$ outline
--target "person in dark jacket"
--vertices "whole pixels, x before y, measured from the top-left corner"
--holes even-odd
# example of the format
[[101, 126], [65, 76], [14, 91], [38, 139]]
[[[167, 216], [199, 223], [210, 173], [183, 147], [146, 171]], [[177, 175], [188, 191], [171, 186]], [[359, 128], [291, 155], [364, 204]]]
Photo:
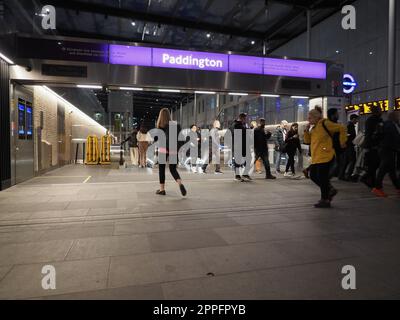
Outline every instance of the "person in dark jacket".
[[286, 152], [284, 152], [283, 148], [287, 133], [288, 127], [288, 122], [285, 120], [283, 120], [278, 128], [277, 127], [276, 134], [276, 152], [277, 150], [276, 157], [276, 171], [277, 173], [281, 173], [280, 167], [282, 159], [282, 157], [287, 158], [286, 156]]
[[[344, 159], [343, 157], [344, 149], [341, 148], [339, 138], [339, 133], [334, 133], [332, 136], [333, 143], [333, 147], [335, 151], [335, 156], [331, 169], [330, 173], [331, 177], [338, 177], [341, 169], [343, 165], [343, 161]], [[339, 112], [337, 108], [332, 108], [327, 111], [328, 120], [329, 120], [334, 123], [338, 124], [339, 122]]]
[[271, 138], [272, 134], [271, 132], [266, 132], [265, 129], [266, 122], [264, 118], [259, 120], [260, 124], [254, 131], [254, 137], [255, 159], [255, 164], [260, 158], [264, 165], [266, 172], [266, 179], [273, 180], [277, 178], [271, 174], [271, 170], [270, 166], [268, 150], [268, 140]]
[[380, 106], [371, 106], [372, 115], [368, 118], [366, 122], [365, 133], [365, 139], [362, 147], [366, 150], [365, 159], [367, 170], [367, 174], [360, 179], [360, 180], [370, 188], [374, 188], [376, 184], [376, 175], [380, 164], [379, 149], [382, 137], [383, 125], [382, 114], [382, 110]]
[[[247, 125], [247, 114], [243, 113], [239, 115], [238, 120], [235, 120], [231, 128], [232, 134], [232, 141], [233, 163], [235, 171], [235, 180], [242, 182], [246, 180], [250, 181], [252, 180], [248, 173], [248, 167], [246, 161], [242, 164], [238, 164], [235, 160], [235, 143], [241, 144], [242, 149], [241, 152], [241, 157], [246, 158], [247, 149], [246, 136], [247, 129], [249, 129]], [[235, 130], [241, 130], [241, 141], [235, 141]], [[240, 175], [240, 168], [245, 167], [243, 176]]]
[[[171, 148], [170, 143], [171, 117], [170, 112], [168, 108], [165, 108], [160, 111], [159, 117], [157, 121], [157, 129], [162, 130], [164, 133], [166, 138], [165, 145], [159, 146], [158, 155], [163, 154], [166, 161], [168, 161], [171, 155], [177, 155], [181, 145], [180, 141], [178, 141], [178, 135], [176, 138], [177, 139], [175, 148]], [[165, 186], [165, 179], [166, 163], [162, 163], [163, 161], [161, 158], [159, 161], [159, 176], [160, 188], [155, 194], [164, 196], [166, 195]], [[178, 184], [182, 195], [186, 196], [187, 192], [183, 184], [180, 176], [177, 170], [177, 163], [173, 163], [169, 162], [169, 168], [171, 173], [173, 177]], [[176, 123], [177, 127], [177, 132], [179, 136], [181, 130], [180, 125]], [[156, 141], [159, 139], [153, 139]]]
[[[302, 152], [301, 145], [299, 137], [298, 128], [298, 123], [293, 123], [287, 135], [285, 142], [286, 146], [285, 150], [288, 155], [288, 160], [286, 168], [285, 177], [295, 176], [295, 159], [296, 151], [299, 150], [300, 155]], [[289, 169], [291, 169], [292, 173], [293, 174], [289, 174]]]
[[343, 161], [340, 170], [339, 175], [339, 179], [345, 181], [349, 181], [352, 174], [354, 170], [357, 156], [356, 153], [355, 146], [353, 142], [357, 135], [356, 130], [356, 125], [359, 120], [359, 116], [354, 114], [350, 116], [350, 120], [347, 126], [348, 139], [346, 144], [346, 148], [343, 154]]
[[396, 166], [396, 156], [400, 149], [400, 111], [394, 111], [389, 114], [389, 119], [384, 123], [383, 128], [383, 134], [379, 150], [380, 164], [379, 169], [377, 175], [375, 187], [372, 192], [379, 197], [387, 197], [387, 194], [383, 190], [383, 181], [386, 174], [388, 173], [390, 177], [393, 184], [397, 190], [397, 191], [400, 196], [400, 181], [397, 175]]

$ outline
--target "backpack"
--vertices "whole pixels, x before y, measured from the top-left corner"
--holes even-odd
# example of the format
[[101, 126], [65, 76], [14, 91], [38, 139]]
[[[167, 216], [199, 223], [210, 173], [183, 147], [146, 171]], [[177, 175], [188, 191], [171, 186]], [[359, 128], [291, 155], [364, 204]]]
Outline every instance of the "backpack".
[[327, 128], [325, 124], [326, 119], [322, 124], [325, 130], [331, 138], [333, 143], [333, 147], [335, 151], [336, 155], [337, 156], [338, 156], [343, 153], [343, 150], [340, 143], [340, 134], [336, 133], [333, 136], [331, 133]]

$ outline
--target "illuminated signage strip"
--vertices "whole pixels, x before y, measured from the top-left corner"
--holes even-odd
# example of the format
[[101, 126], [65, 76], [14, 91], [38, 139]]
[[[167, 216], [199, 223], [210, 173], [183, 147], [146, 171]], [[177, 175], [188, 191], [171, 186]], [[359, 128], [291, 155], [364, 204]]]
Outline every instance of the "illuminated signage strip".
[[[366, 114], [370, 114], [371, 112], [371, 107], [376, 106], [380, 106], [382, 110], [382, 111], [386, 112], [389, 111], [389, 101], [387, 100], [377, 100], [379, 101], [375, 101], [354, 105], [346, 106], [346, 108], [345, 108], [347, 112], [358, 111], [361, 115]], [[400, 98], [397, 98], [396, 101], [395, 106], [396, 110], [400, 110]]]
[[284, 59], [256, 57], [192, 51], [142, 47], [127, 46], [119, 45], [109, 45], [109, 60], [110, 64], [153, 67], [170, 68], [193, 70], [225, 72], [231, 72], [263, 75], [316, 79], [326, 79], [327, 75], [327, 63]]

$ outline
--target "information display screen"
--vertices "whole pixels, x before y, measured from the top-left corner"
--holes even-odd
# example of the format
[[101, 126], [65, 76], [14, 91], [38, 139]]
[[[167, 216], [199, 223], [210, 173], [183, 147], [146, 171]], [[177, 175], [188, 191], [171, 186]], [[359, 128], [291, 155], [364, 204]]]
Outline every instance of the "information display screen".
[[[357, 111], [362, 115], [367, 114], [371, 114], [371, 108], [374, 106], [379, 106], [383, 112], [385, 112], [389, 111], [389, 101], [387, 100], [376, 100], [378, 101], [374, 101], [353, 105], [345, 106], [346, 112], [350, 112]], [[396, 110], [400, 110], [400, 98], [396, 98], [396, 105], [395, 103]]]

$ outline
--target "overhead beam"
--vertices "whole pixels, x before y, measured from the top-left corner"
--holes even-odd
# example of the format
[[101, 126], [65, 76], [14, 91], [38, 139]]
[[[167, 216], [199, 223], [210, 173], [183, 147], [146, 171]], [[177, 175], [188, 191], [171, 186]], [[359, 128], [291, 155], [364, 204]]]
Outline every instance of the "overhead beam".
[[43, 4], [52, 5], [57, 8], [78, 11], [88, 12], [132, 20], [136, 20], [156, 23], [185, 28], [217, 33], [249, 38], [263, 39], [263, 32], [246, 31], [238, 28], [232, 28], [217, 24], [213, 24], [199, 21], [196, 25], [193, 21], [169, 16], [165, 16], [156, 14], [130, 10], [125, 8], [120, 8], [116, 7], [73, 0], [66, 1], [62, 0], [48, 0]]
[[[173, 18], [175, 17], [178, 10], [183, 0], [177, 0], [172, 11], [171, 16]], [[172, 30], [165, 30], [161, 43], [164, 44], [165, 44], [166, 40], [168, 36], [171, 31]]]
[[[335, 14], [340, 11], [343, 6], [351, 4], [355, 2], [357, 0], [343, 0], [334, 7], [330, 6], [331, 10], [331, 12], [317, 20], [312, 22], [312, 27], [316, 27], [315, 26], [329, 18]], [[299, 36], [305, 32], [307, 28], [306, 24], [305, 23], [303, 28], [300, 28], [295, 31], [297, 32], [292, 33], [288, 38], [287, 34], [286, 37], [282, 37], [283, 41], [280, 41], [269, 48], [268, 53], [270, 53], [289, 42], [295, 38]], [[321, 0], [319, 0], [317, 6], [313, 7], [316, 11], [317, 10], [319, 5], [321, 5]]]
[[191, 29], [190, 32], [187, 32], [185, 37], [183, 41], [182, 41], [184, 45], [185, 43], [191, 39], [194, 32], [195, 29], [196, 31], [196, 25], [198, 25], [204, 17], [204, 16], [210, 7], [211, 7], [215, 0], [208, 0], [208, 1], [204, 7], [202, 9], [199, 16], [198, 16], [197, 20], [194, 24], [194, 28]]

